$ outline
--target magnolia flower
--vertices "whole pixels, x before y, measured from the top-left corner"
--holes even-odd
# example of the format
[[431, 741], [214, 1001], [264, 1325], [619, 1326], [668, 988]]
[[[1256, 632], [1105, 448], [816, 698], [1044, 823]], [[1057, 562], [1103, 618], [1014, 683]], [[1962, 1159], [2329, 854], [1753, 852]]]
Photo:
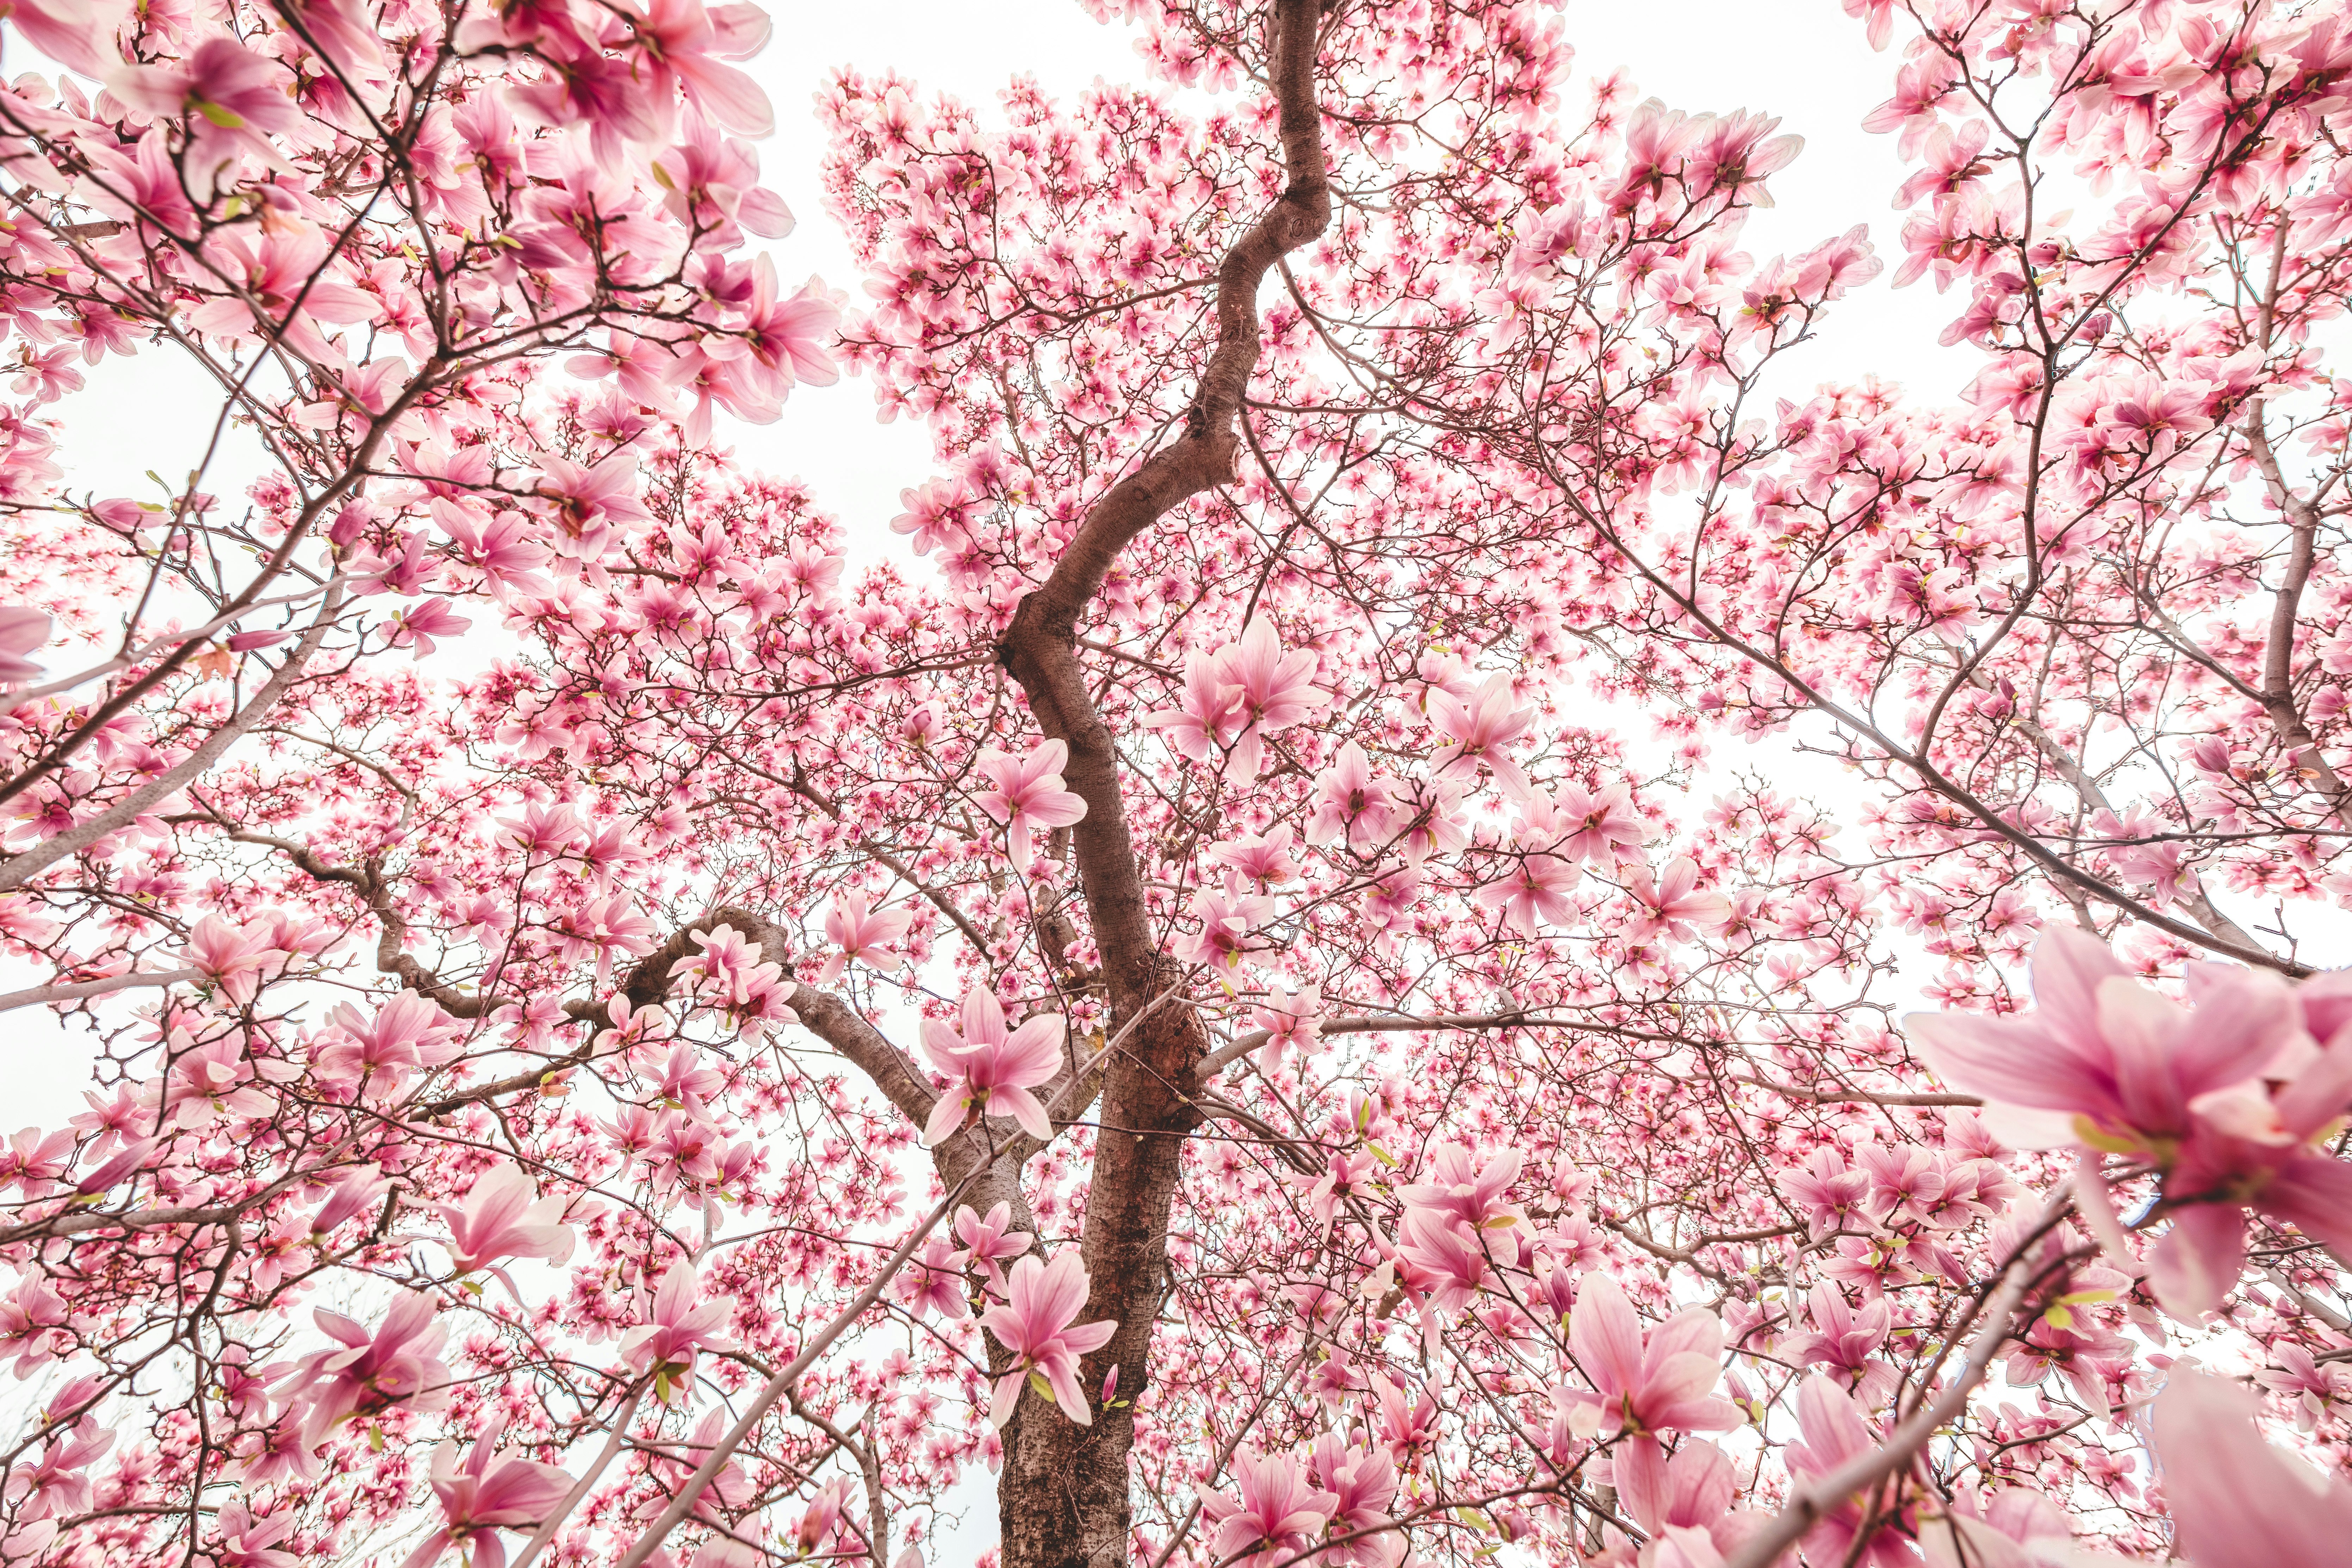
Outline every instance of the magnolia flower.
[[252, 52], [234, 37], [215, 34], [201, 42], [183, 59], [172, 65], [116, 65], [106, 79], [115, 96], [132, 108], [181, 120], [187, 131], [186, 180], [199, 201], [209, 200], [220, 175], [243, 153], [275, 169], [291, 169], [269, 138], [275, 133], [298, 132], [304, 122], [286, 88], [287, 74], [282, 65]]
[[1397, 807], [1394, 786], [1389, 780], [1375, 778], [1361, 746], [1351, 741], [1342, 745], [1329, 766], [1317, 779], [1314, 810], [1305, 829], [1305, 842], [1318, 846], [1344, 837], [1349, 848], [1362, 854], [1385, 841], [1393, 830]]
[[494, 1167], [472, 1184], [463, 1205], [435, 1205], [452, 1233], [447, 1247], [458, 1273], [467, 1273], [509, 1258], [543, 1258], [558, 1265], [569, 1259], [576, 1241], [572, 1228], [562, 1221], [569, 1201], [560, 1196], [538, 1198], [532, 1179], [518, 1165], [509, 1161]]
[[2179, 1550], [2195, 1568], [2326, 1568], [2344, 1562], [2352, 1533], [2352, 1489], [2266, 1443], [2254, 1422], [2260, 1401], [2252, 1390], [2178, 1367], [2153, 1405], [2151, 1426]]
[[1065, 788], [1061, 769], [1067, 761], [1067, 746], [1061, 740], [1047, 740], [1017, 759], [992, 747], [981, 752], [975, 764], [995, 787], [974, 797], [984, 812], [1007, 829], [1009, 857], [1016, 870], [1025, 876], [1032, 866], [1031, 829], [1067, 826], [1086, 817], [1087, 809], [1085, 800]]
[[944, 1237], [934, 1235], [927, 1239], [922, 1248], [903, 1268], [894, 1286], [898, 1300], [918, 1321], [934, 1308], [948, 1320], [961, 1320], [970, 1314], [961, 1271], [971, 1255], [955, 1247]]
[[955, 1233], [967, 1249], [970, 1260], [980, 1265], [992, 1289], [1003, 1295], [1006, 1286], [999, 1264], [1026, 1253], [1034, 1241], [1030, 1233], [1011, 1230], [1011, 1209], [1008, 1202], [998, 1202], [982, 1217], [967, 1205], [959, 1208], [954, 1219]]
[[1177, 955], [1188, 961], [1203, 964], [1228, 980], [1244, 967], [1265, 963], [1271, 943], [1255, 934], [1276, 916], [1275, 900], [1243, 889], [1229, 873], [1223, 888], [1197, 888], [1190, 902], [1188, 913], [1202, 923], [1198, 933], [1179, 939]]
[[1270, 1563], [1303, 1557], [1338, 1508], [1338, 1498], [1316, 1487], [1301, 1461], [1288, 1455], [1238, 1455], [1231, 1464], [1238, 1495], [1195, 1488], [1202, 1513], [1215, 1528], [1210, 1549], [1218, 1563]]
[[435, 1321], [434, 1300], [418, 1291], [401, 1291], [376, 1331], [323, 1308], [313, 1312], [319, 1328], [343, 1347], [305, 1356], [291, 1368], [279, 1393], [289, 1410], [303, 1410], [300, 1443], [306, 1450], [346, 1417], [365, 1417], [398, 1403], [418, 1412], [437, 1410], [447, 1404], [450, 1372], [438, 1358], [447, 1330]]
[[1091, 1425], [1091, 1414], [1076, 1376], [1079, 1358], [1107, 1343], [1118, 1331], [1115, 1320], [1077, 1325], [1073, 1321], [1086, 1305], [1090, 1282], [1076, 1250], [1065, 1249], [1045, 1264], [1034, 1257], [1023, 1257], [1009, 1274], [1008, 1304], [992, 1308], [981, 1317], [981, 1324], [1014, 1355], [1014, 1363], [994, 1384], [991, 1407], [992, 1423], [1001, 1429], [1011, 1417], [1024, 1381], [1033, 1374], [1041, 1375], [1055, 1400], [1075, 1424]]
[[1628, 928], [1629, 936], [1639, 942], [1663, 931], [1677, 941], [1693, 941], [1696, 929], [1717, 929], [1730, 918], [1732, 905], [1724, 895], [1696, 888], [1699, 868], [1689, 857], [1679, 857], [1669, 862], [1662, 879], [1654, 880], [1648, 867], [1636, 866], [1624, 872], [1625, 888], [1635, 902], [1637, 911]]
[[1532, 939], [1539, 935], [1542, 924], [1566, 924], [1575, 911], [1567, 895], [1580, 881], [1582, 872], [1575, 863], [1547, 853], [1521, 855], [1511, 875], [1478, 889], [1474, 898], [1482, 907], [1502, 910], [1505, 926]]
[[960, 1130], [970, 1109], [1013, 1117], [1031, 1136], [1048, 1141], [1054, 1134], [1045, 1109], [1028, 1090], [1050, 1081], [1061, 1067], [1065, 1020], [1058, 1015], [1039, 1015], [1009, 1032], [1002, 1007], [989, 990], [976, 986], [966, 994], [961, 1009], [961, 1034], [939, 1020], [922, 1020], [919, 1037], [924, 1055], [950, 1082], [942, 1089], [926, 1127], [925, 1146], [935, 1146]]
[[[1929, 1064], [1952, 1087], [1983, 1095], [2004, 1139], [2028, 1148], [2077, 1144], [2084, 1161], [2077, 1192], [2088, 1221], [2111, 1250], [2122, 1251], [2122, 1231], [2112, 1212], [2097, 1159], [2108, 1152], [2145, 1163], [2159, 1173], [2162, 1206], [2173, 1221], [2148, 1258], [2150, 1284], [2168, 1310], [2190, 1320], [2216, 1307], [2243, 1269], [2245, 1207], [2294, 1225], [2327, 1246], [2352, 1249], [2352, 1168], [2312, 1146], [2352, 1100], [2352, 1038], [2337, 1037], [2323, 1050], [2305, 1032], [2296, 995], [2277, 977], [2198, 964], [2189, 973], [2192, 1006], [2184, 1008], [2142, 984], [2091, 935], [2053, 925], [2034, 950], [2032, 974], [2038, 1010], [2025, 1016], [1917, 1014], [1906, 1020]], [[2330, 992], [2314, 984], [2314, 1018], [2329, 1016]]]
[[436, 1450], [428, 1475], [443, 1511], [445, 1523], [428, 1535], [404, 1560], [401, 1568], [430, 1568], [453, 1544], [464, 1548], [469, 1568], [505, 1568], [505, 1547], [495, 1532], [500, 1528], [520, 1529], [536, 1524], [570, 1492], [572, 1477], [555, 1466], [517, 1458], [499, 1458], [494, 1451], [500, 1428], [495, 1426], [479, 1435], [462, 1467], [457, 1463], [456, 1440], [444, 1441]]
[[827, 939], [842, 951], [828, 957], [816, 976], [816, 984], [830, 984], [853, 962], [887, 972], [903, 966], [905, 959], [887, 951], [888, 945], [899, 940], [911, 923], [914, 912], [908, 909], [870, 912], [865, 894], [852, 890], [836, 896], [827, 912], [824, 924]]
[[1730, 1431], [1742, 1424], [1738, 1407], [1712, 1394], [1720, 1376], [1721, 1323], [1715, 1314], [1699, 1308], [1687, 1309], [1646, 1332], [1613, 1279], [1598, 1271], [1582, 1276], [1570, 1318], [1570, 1343], [1577, 1364], [1593, 1384], [1594, 1392], [1565, 1391], [1571, 1426], [1587, 1436], [1623, 1435], [1613, 1453], [1615, 1485], [1627, 1499], [1643, 1498], [1643, 1508], [1656, 1508], [1668, 1487], [1664, 1452], [1654, 1435], [1663, 1430]]
[[1271, 1073], [1280, 1069], [1287, 1051], [1296, 1048], [1303, 1057], [1316, 1048], [1320, 1037], [1320, 981], [1310, 981], [1294, 994], [1277, 984], [1249, 1016], [1253, 1027], [1265, 1032], [1267, 1038], [1255, 1056], [1261, 1071]]
[[218, 986], [228, 999], [241, 1006], [251, 1003], [260, 982], [276, 955], [270, 931], [233, 925], [217, 915], [206, 915], [195, 924], [182, 952], [190, 966]]
[[1285, 655], [1274, 626], [1262, 617], [1251, 620], [1239, 641], [1208, 654], [1196, 652], [1188, 659], [1185, 698], [1178, 710], [1156, 712], [1144, 719], [1146, 726], [1167, 731], [1180, 750], [1196, 761], [1210, 761], [1220, 747], [1227, 752], [1225, 776], [1237, 784], [1253, 782], [1262, 770], [1265, 738], [1306, 720], [1328, 700], [1312, 684], [1318, 659], [1310, 650]]
[[1240, 641], [1224, 651], [1224, 669], [1234, 689], [1234, 708], [1242, 727], [1234, 738], [1228, 776], [1244, 783], [1255, 780], [1261, 769], [1263, 738], [1300, 722], [1325, 706], [1327, 700], [1311, 683], [1318, 662], [1311, 650], [1285, 654], [1272, 625], [1262, 618], [1250, 621]]
[[1429, 689], [1427, 702], [1430, 720], [1448, 742], [1431, 760], [1434, 776], [1455, 773], [1473, 775], [1478, 763], [1485, 763], [1503, 787], [1514, 796], [1524, 797], [1530, 792], [1526, 776], [1504, 749], [1531, 726], [1536, 716], [1534, 709], [1515, 708], [1507, 675], [1491, 676], [1469, 700], [1459, 699], [1440, 687]]
[[728, 1322], [734, 1303], [724, 1297], [698, 1302], [699, 1279], [694, 1265], [682, 1261], [668, 1268], [653, 1298], [648, 1321], [625, 1333], [618, 1347], [624, 1361], [641, 1371], [655, 1370], [656, 1396], [667, 1401], [673, 1392], [690, 1387], [696, 1353], [702, 1348], [724, 1350], [730, 1346], [720, 1332]]
[[46, 645], [53, 635], [53, 622], [48, 615], [25, 606], [0, 606], [0, 685], [18, 684], [37, 679], [45, 669], [26, 657]]

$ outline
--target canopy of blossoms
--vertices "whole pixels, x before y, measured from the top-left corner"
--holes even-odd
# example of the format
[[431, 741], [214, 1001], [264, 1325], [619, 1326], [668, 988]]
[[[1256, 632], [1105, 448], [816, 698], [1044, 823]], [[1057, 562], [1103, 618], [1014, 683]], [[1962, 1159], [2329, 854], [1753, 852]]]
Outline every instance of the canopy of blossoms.
[[[0, 1562], [51, 1568], [965, 1563], [993, 1524], [1001, 1566], [1568, 1563], [1640, 1568], [2333, 1564], [2352, 1530], [2352, 987], [2340, 949], [2352, 891], [2352, 379], [2333, 376], [2352, 254], [2352, 18], [2339, 0], [1845, 0], [1887, 66], [1898, 221], [1822, 214], [1818, 244], [1759, 259], [1740, 234], [1800, 147], [1768, 113], [1675, 110], [1574, 66], [1572, 17], [1486, 0], [1093, 0], [1136, 32], [1150, 81], [973, 110], [866, 62], [830, 79], [824, 192], [863, 270], [861, 296], [785, 282], [792, 215], [759, 182], [761, 8], [690, 0], [5, 0], [0, 163], [0, 902], [11, 1011], [47, 1009], [96, 1059], [86, 1110], [0, 1151]], [[721, 419], [764, 423], [846, 372], [935, 443], [868, 568], [816, 497], [736, 463]], [[205, 463], [124, 497], [67, 483], [76, 442], [137, 442], [74, 395], [108, 355], [167, 356], [217, 390]], [[1966, 386], [1812, 385], [1802, 347], [1885, 269], [1943, 298]], [[267, 470], [234, 499], [207, 488], [232, 445]]]

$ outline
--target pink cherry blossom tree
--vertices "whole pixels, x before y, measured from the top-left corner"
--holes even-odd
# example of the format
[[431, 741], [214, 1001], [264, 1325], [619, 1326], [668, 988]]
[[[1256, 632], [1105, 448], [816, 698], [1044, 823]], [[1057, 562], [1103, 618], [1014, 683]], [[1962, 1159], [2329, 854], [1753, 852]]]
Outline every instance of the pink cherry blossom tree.
[[[2330, 361], [2352, 261], [2352, 18], [2334, 4], [1846, 5], [1892, 67], [1880, 131], [1906, 159], [1895, 279], [1948, 296], [1965, 387], [1811, 386], [1803, 348], [1884, 266], [1855, 214], [1822, 214], [1818, 245], [1759, 262], [1740, 236], [1798, 147], [1767, 113], [1677, 110], [1573, 65], [1569, 24], [1531, 4], [1142, 0], [1121, 7], [1158, 81], [1055, 102], [1020, 82], [986, 115], [872, 67], [831, 79], [825, 195], [866, 274], [863, 310], [750, 247], [792, 223], [758, 178], [760, 9], [693, 1], [16, 3], [0, 44], [51, 61], [0, 91], [0, 273], [16, 372], [0, 421], [0, 940], [24, 984], [0, 1010], [50, 1008], [96, 1058], [85, 1110], [0, 1147], [0, 1351], [26, 1387], [0, 1436], [0, 1563], [278, 1568], [307, 1558], [705, 1567], [965, 1560], [986, 1492], [1004, 1566], [1541, 1562], [1656, 1568], [2159, 1560], [2275, 1568], [2332, 1549], [2352, 1467], [2352, 997], [2333, 947], [2347, 881], [2346, 408]], [[852, 572], [845, 525], [722, 444], [842, 367], [935, 439], [881, 563]], [[213, 457], [146, 495], [79, 494], [63, 481], [87, 365], [177, 354], [220, 390]], [[265, 465], [234, 506], [206, 488], [233, 440]], [[1817, 755], [1854, 782], [1806, 795]]]

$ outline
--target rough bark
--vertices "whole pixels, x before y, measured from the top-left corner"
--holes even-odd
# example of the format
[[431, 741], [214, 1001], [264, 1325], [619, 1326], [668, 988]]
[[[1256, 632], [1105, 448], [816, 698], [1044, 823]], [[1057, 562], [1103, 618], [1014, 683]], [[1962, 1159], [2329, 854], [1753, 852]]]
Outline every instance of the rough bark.
[[1045, 732], [1067, 743], [1066, 782], [1089, 808], [1072, 834], [1079, 877], [1109, 991], [1113, 1032], [1126, 1037], [1104, 1071], [1097, 1150], [1081, 1248], [1092, 1287], [1083, 1321], [1117, 1319], [1118, 1335], [1084, 1363], [1083, 1382], [1092, 1398], [1115, 1365], [1118, 1398], [1081, 1427], [1042, 1402], [1025, 1399], [1006, 1432], [1006, 1458], [998, 1493], [1004, 1568], [1108, 1568], [1126, 1561], [1130, 1525], [1128, 1461], [1134, 1436], [1132, 1401], [1147, 1383], [1149, 1350], [1166, 1272], [1167, 1230], [1184, 1139], [1202, 1119], [1190, 1092], [1207, 1039], [1183, 994], [1181, 968], [1161, 952], [1147, 917], [1142, 881], [1121, 801], [1119, 768], [1111, 736], [1093, 705], [1076, 654], [1076, 625], [1125, 545], [1186, 500], [1234, 477], [1244, 394], [1260, 354], [1257, 288], [1279, 259], [1323, 232], [1330, 209], [1314, 84], [1318, 0], [1277, 0], [1268, 22], [1268, 76], [1277, 104], [1287, 184], [1282, 195], [1222, 260], [1218, 274], [1215, 346], [1179, 439], [1156, 453], [1096, 504], [1046, 582], [1020, 605], [999, 652]]

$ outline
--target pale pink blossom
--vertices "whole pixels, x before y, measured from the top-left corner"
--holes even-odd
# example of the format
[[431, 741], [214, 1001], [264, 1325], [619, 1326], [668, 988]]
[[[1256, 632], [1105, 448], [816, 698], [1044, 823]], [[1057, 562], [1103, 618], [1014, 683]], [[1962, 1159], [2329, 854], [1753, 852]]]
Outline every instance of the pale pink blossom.
[[1010, 1203], [1000, 1202], [992, 1205], [983, 1217], [968, 1206], [960, 1207], [954, 1218], [956, 1236], [964, 1245], [971, 1260], [981, 1267], [992, 1289], [1003, 1295], [1005, 1286], [1000, 1264], [1025, 1254], [1034, 1243], [1030, 1233], [1012, 1230]]
[[1079, 1358], [1107, 1343], [1117, 1333], [1117, 1321], [1074, 1322], [1087, 1302], [1088, 1278], [1076, 1250], [1066, 1248], [1046, 1264], [1033, 1256], [1021, 1258], [1009, 1273], [1007, 1304], [990, 1308], [980, 1321], [1015, 1358], [1012, 1367], [993, 1384], [991, 1419], [1000, 1428], [1010, 1419], [1023, 1385], [1032, 1373], [1042, 1376], [1057, 1404], [1074, 1423], [1091, 1425], [1091, 1413], [1076, 1376]]
[[461, 1204], [434, 1205], [450, 1229], [448, 1250], [458, 1273], [470, 1272], [506, 1258], [538, 1258], [559, 1264], [568, 1260], [576, 1242], [572, 1227], [562, 1221], [569, 1202], [561, 1196], [539, 1197], [530, 1174], [511, 1161], [498, 1164], [474, 1181]]
[[2352, 1489], [2265, 1442], [2254, 1420], [2260, 1402], [2250, 1390], [2178, 1366], [2153, 1405], [2151, 1426], [2179, 1548], [2194, 1568], [2328, 1568], [2344, 1561], [2346, 1542], [2352, 1539]]
[[1482, 762], [1505, 789], [1517, 798], [1529, 794], [1528, 779], [1506, 749], [1534, 724], [1535, 709], [1516, 707], [1509, 677], [1496, 674], [1483, 683], [1470, 699], [1461, 699], [1440, 688], [1431, 689], [1427, 699], [1430, 721], [1447, 742], [1430, 761], [1433, 774], [1458, 773], [1470, 777]]
[[1731, 917], [1731, 903], [1723, 894], [1697, 887], [1699, 867], [1689, 857], [1678, 857], [1668, 863], [1662, 877], [1654, 879], [1647, 867], [1634, 866], [1623, 873], [1626, 889], [1636, 908], [1628, 928], [1628, 935], [1638, 942], [1663, 933], [1677, 941], [1692, 941], [1699, 931], [1718, 929]]
[[728, 1350], [732, 1346], [723, 1333], [734, 1310], [734, 1302], [725, 1297], [702, 1300], [699, 1275], [692, 1262], [681, 1261], [671, 1265], [653, 1296], [646, 1322], [625, 1332], [618, 1345], [623, 1360], [639, 1371], [655, 1373], [656, 1396], [666, 1401], [691, 1388], [697, 1354], [701, 1349]]
[[914, 919], [911, 908], [869, 911], [866, 894], [847, 890], [836, 896], [828, 910], [824, 924], [826, 938], [841, 951], [828, 956], [815, 978], [817, 984], [826, 984], [836, 978], [852, 962], [887, 972], [903, 967], [907, 959], [887, 950], [902, 938]]
[[1006, 828], [1009, 857], [1016, 870], [1026, 876], [1031, 868], [1033, 849], [1030, 836], [1033, 829], [1066, 827], [1083, 819], [1087, 812], [1086, 800], [1066, 789], [1061, 771], [1068, 757], [1066, 744], [1058, 739], [1043, 742], [1018, 759], [994, 748], [982, 751], [975, 763], [994, 787], [974, 796], [983, 811]]
[[1343, 838], [1349, 847], [1363, 854], [1385, 841], [1394, 830], [1397, 806], [1394, 784], [1372, 774], [1367, 755], [1354, 741], [1343, 743], [1330, 765], [1316, 780], [1315, 808], [1303, 835], [1307, 845], [1323, 845]]
[[454, 1440], [444, 1442], [434, 1453], [428, 1479], [443, 1512], [443, 1521], [404, 1561], [401, 1568], [428, 1568], [455, 1545], [464, 1550], [470, 1568], [504, 1568], [506, 1550], [497, 1532], [499, 1529], [524, 1530], [533, 1526], [569, 1492], [572, 1478], [558, 1467], [495, 1454], [500, 1428], [494, 1426], [478, 1437], [461, 1466]]
[[0, 606], [0, 685], [20, 684], [37, 679], [45, 670], [27, 657], [47, 644], [53, 636], [53, 620], [45, 613], [22, 606]]
[[1196, 1487], [1203, 1517], [1215, 1528], [1209, 1547], [1220, 1563], [1255, 1564], [1285, 1562], [1303, 1556], [1337, 1510], [1338, 1498], [1315, 1487], [1306, 1464], [1287, 1454], [1236, 1454], [1231, 1467], [1236, 1488], [1234, 1495]]
[[421, 1292], [404, 1290], [399, 1293], [380, 1327], [373, 1331], [353, 1320], [320, 1308], [314, 1314], [318, 1327], [343, 1347], [305, 1356], [289, 1371], [278, 1394], [289, 1410], [302, 1412], [302, 1446], [312, 1446], [345, 1418], [370, 1416], [396, 1404], [422, 1413], [438, 1409], [447, 1403], [451, 1372], [439, 1357], [448, 1333], [436, 1320], [434, 1300]]
[[950, 1080], [940, 1091], [925, 1130], [926, 1146], [937, 1145], [958, 1131], [974, 1108], [985, 1115], [1008, 1115], [1034, 1137], [1049, 1141], [1054, 1134], [1045, 1109], [1028, 1090], [1051, 1081], [1061, 1067], [1065, 1021], [1059, 1015], [1037, 1015], [1009, 1032], [1002, 1006], [988, 990], [976, 986], [966, 994], [961, 1011], [961, 1032], [937, 1019], [923, 1019], [919, 1033], [922, 1050], [934, 1068]]

